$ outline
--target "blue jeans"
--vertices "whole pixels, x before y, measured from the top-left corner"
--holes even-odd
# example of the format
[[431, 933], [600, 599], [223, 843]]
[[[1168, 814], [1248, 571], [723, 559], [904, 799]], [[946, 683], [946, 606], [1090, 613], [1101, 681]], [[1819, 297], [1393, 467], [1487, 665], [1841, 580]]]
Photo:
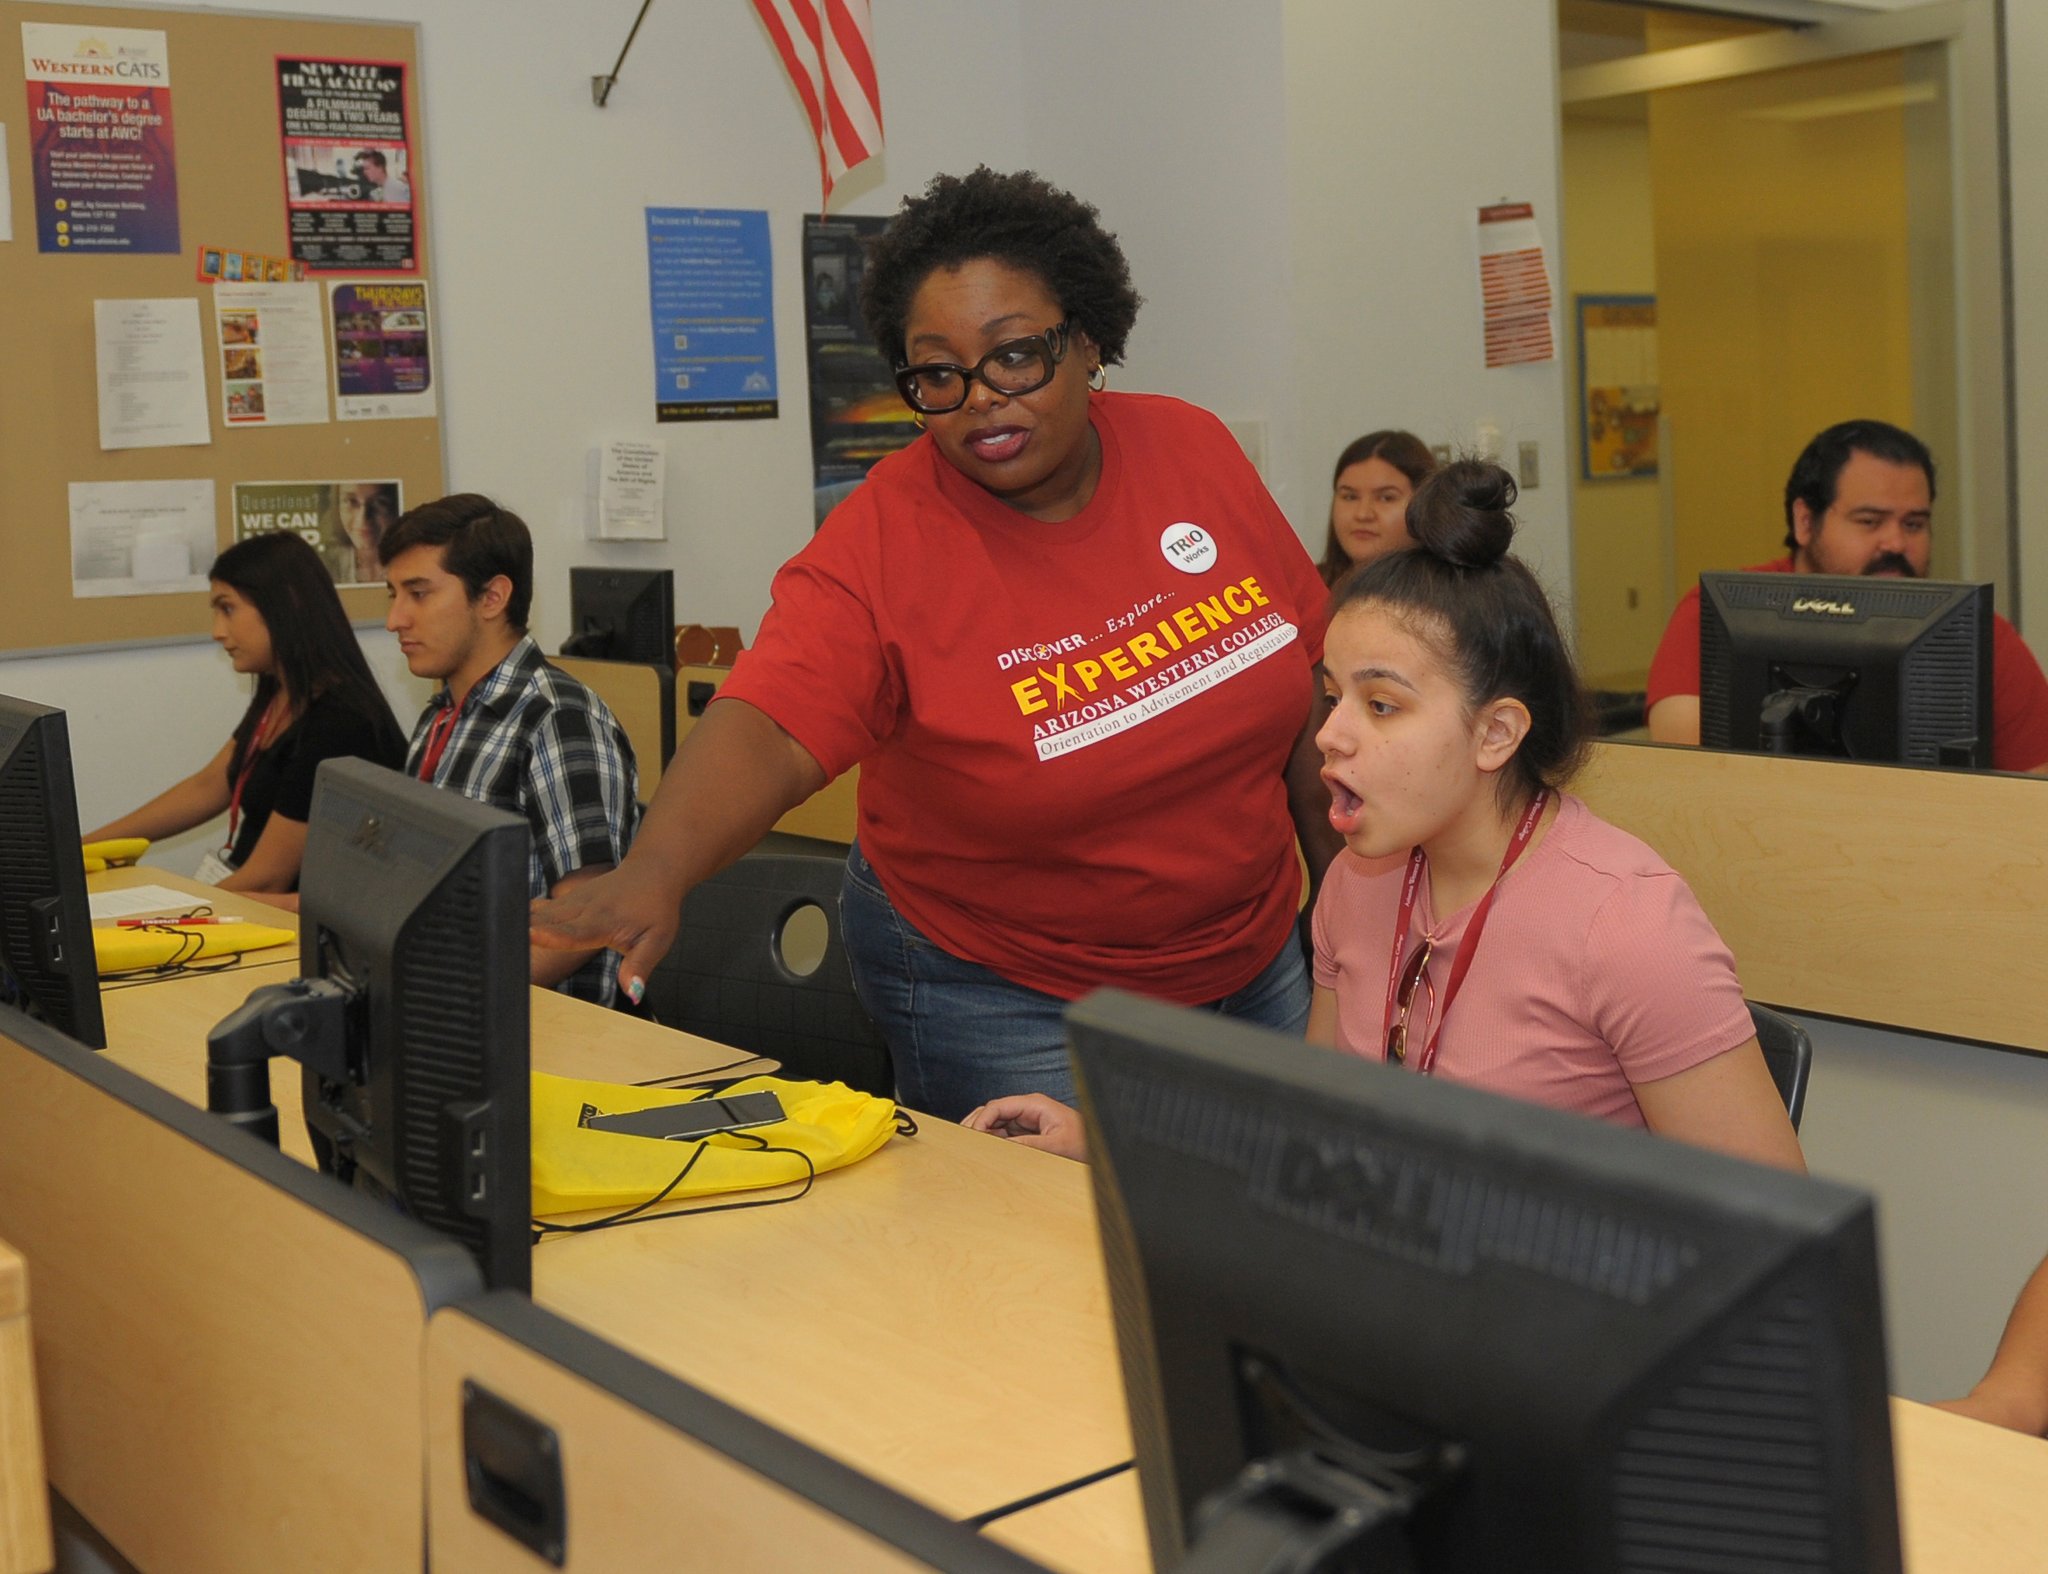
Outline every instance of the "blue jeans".
[[[851, 848], [840, 901], [841, 925], [857, 994], [890, 1046], [901, 1104], [955, 1122], [979, 1104], [1003, 1095], [1038, 1091], [1072, 1105], [1076, 1098], [1062, 1017], [1067, 1001], [1009, 980], [940, 948], [894, 909], [857, 844]], [[1305, 1031], [1311, 986], [1292, 927], [1271, 964], [1244, 988], [1203, 1008], [1299, 1036]]]

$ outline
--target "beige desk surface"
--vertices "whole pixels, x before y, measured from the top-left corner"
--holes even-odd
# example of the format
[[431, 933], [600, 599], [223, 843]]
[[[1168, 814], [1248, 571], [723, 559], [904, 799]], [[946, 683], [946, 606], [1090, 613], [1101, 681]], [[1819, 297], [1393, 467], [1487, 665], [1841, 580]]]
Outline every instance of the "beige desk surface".
[[534, 1254], [535, 1301], [955, 1518], [978, 1514], [1132, 1457], [1086, 1175], [1080, 1166], [925, 1118], [919, 1136], [898, 1138], [853, 1168], [821, 1177], [811, 1195], [787, 1207], [685, 1218], [541, 1243]]
[[[2048, 1441], [2027, 1438], [1903, 1399], [1893, 1400], [1892, 1413], [1902, 1523], [1908, 1574], [2035, 1574], [2048, 1565]], [[1133, 1470], [993, 1523], [986, 1534], [1066, 1574], [1143, 1574], [1150, 1569], [1138, 1481]]]

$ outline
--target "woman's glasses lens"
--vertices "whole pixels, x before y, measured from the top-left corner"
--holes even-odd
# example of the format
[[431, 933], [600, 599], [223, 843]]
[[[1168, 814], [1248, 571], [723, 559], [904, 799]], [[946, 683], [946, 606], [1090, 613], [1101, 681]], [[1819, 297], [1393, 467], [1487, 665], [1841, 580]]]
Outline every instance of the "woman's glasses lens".
[[894, 378], [907, 404], [922, 414], [951, 413], [965, 403], [970, 382], [977, 379], [998, 392], [1011, 396], [1035, 391], [1051, 381], [1066, 350], [1068, 325], [1063, 323], [1043, 334], [1008, 341], [995, 347], [972, 368], [950, 363], [936, 363], [900, 368]]

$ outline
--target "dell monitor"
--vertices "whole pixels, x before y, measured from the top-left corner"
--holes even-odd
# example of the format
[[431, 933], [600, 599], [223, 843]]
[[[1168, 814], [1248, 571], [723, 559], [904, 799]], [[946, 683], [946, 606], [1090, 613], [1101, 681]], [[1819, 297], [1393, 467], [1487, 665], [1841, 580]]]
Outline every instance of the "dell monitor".
[[282, 1053], [302, 1062], [304, 1117], [321, 1167], [456, 1239], [477, 1257], [489, 1287], [530, 1290], [528, 827], [521, 818], [358, 759], [332, 759], [319, 766], [300, 881], [300, 979], [259, 989], [209, 1036], [208, 1108], [276, 1142], [278, 1114], [268, 1099], [268, 1059]]
[[674, 670], [675, 627], [672, 571], [576, 567], [570, 570], [572, 637], [561, 646], [562, 655], [655, 665]]
[[1899, 763], [1985, 767], [1992, 763], [1992, 595], [1991, 586], [1896, 578], [1731, 572], [1701, 575], [1700, 742], [1710, 747]]
[[1070, 1008], [1069, 1036], [1093, 1158], [1093, 1182], [1154, 1566], [1183, 1573], [1246, 1568], [1510, 1574], [1786, 1571], [1894, 1574], [1901, 1568], [1872, 1204], [1866, 1194], [1313, 1046], [1219, 1017], [1102, 991]]
[[96, 1050], [106, 1045], [65, 715], [64, 711], [0, 695], [0, 999]]

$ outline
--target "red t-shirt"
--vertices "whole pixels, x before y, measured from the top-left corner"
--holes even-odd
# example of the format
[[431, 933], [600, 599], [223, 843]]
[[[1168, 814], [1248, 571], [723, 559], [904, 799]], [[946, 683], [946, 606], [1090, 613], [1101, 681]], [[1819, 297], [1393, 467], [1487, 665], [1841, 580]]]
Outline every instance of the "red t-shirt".
[[1326, 591], [1306, 551], [1224, 426], [1210, 414], [1166, 397], [1104, 393], [1090, 400], [1103, 463], [1093, 498], [1074, 519], [1043, 524], [1005, 506], [954, 470], [926, 438], [881, 462], [775, 579], [773, 608], [718, 695], [761, 708], [834, 775], [861, 762], [857, 820], [862, 849], [903, 916], [946, 951], [1066, 999], [1108, 982], [1184, 1004], [1216, 1000], [1251, 982], [1276, 955], [1294, 919], [1300, 883], [1282, 770], [1307, 715]]
[[[2008, 771], [2027, 771], [2048, 762], [2048, 679], [2017, 630], [2001, 615], [1993, 614], [1993, 768]], [[1647, 705], [1653, 707], [1663, 698], [1696, 695], [1700, 692], [1700, 592], [1697, 584], [1678, 602], [1653, 660], [1647, 682]], [[1790, 558], [1749, 567], [1745, 572], [1793, 573]]]

